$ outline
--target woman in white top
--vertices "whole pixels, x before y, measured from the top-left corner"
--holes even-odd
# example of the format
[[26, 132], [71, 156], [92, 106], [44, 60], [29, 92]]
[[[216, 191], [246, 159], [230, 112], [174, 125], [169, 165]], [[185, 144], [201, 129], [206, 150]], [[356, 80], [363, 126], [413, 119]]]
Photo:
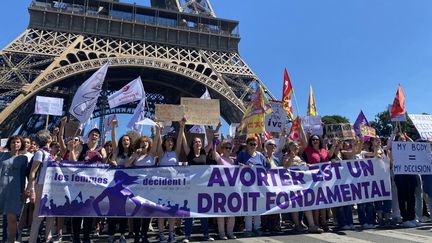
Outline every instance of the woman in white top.
[[[126, 167], [128, 162], [131, 158], [133, 154], [132, 142], [130, 136], [126, 135], [121, 136], [117, 144], [116, 137], [116, 129], [118, 122], [116, 119], [112, 119], [112, 126], [111, 135], [113, 150], [113, 156], [110, 158], [108, 158], [108, 162], [111, 166], [116, 167]], [[126, 242], [125, 234], [126, 230], [126, 225], [128, 224], [128, 220], [125, 218], [107, 218], [108, 226], [108, 233], [109, 237], [108, 242], [114, 242], [115, 238], [116, 229], [117, 223], [119, 226], [120, 242]]]
[[[150, 138], [146, 136], [142, 136], [134, 143], [134, 152], [127, 162], [126, 167], [155, 167], [155, 161], [154, 157], [156, 153], [157, 146], [153, 146]], [[138, 243], [140, 242], [147, 243], [149, 242], [147, 234], [150, 224], [152, 218], [134, 218], [133, 221], [134, 243]], [[159, 143], [158, 142], [160, 129], [157, 127], [157, 134], [155, 138], [155, 144]]]
[[[178, 158], [181, 152], [182, 140], [182, 131], [184, 130], [185, 122], [183, 119], [180, 124], [178, 135], [176, 139], [170, 136], [165, 136], [162, 141], [161, 137], [160, 132], [156, 135], [160, 138], [157, 138], [157, 148], [158, 162], [158, 166], [170, 167], [179, 165], [179, 161]], [[173, 218], [168, 219], [169, 227], [169, 235], [168, 242], [175, 242], [175, 233], [174, 235], [175, 219]], [[158, 221], [159, 234], [159, 238], [160, 242], [165, 241], [163, 232], [165, 219], [163, 218], [159, 218]], [[158, 129], [163, 129], [158, 124]]]
[[[49, 130], [42, 130], [37, 133], [35, 140], [38, 145], [40, 149], [36, 151], [33, 160], [32, 166], [29, 177], [29, 182], [27, 186], [26, 192], [29, 196], [31, 201], [35, 203], [35, 209], [33, 215], [33, 220], [32, 222], [29, 243], [36, 243], [40, 225], [43, 219], [42, 217], [38, 217], [43, 186], [47, 165], [48, 160], [50, 155], [49, 150], [50, 144], [52, 140]], [[48, 241], [52, 240], [52, 227], [53, 227], [55, 218], [49, 217], [46, 221], [46, 240]]]

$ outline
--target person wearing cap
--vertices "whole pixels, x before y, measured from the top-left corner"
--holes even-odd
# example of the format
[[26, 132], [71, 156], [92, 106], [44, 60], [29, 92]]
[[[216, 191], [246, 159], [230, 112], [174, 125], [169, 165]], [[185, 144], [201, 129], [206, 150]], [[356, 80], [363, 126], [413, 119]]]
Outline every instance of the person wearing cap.
[[[101, 133], [98, 128], [94, 128], [88, 132], [88, 136], [87, 143], [82, 145], [74, 141], [69, 141], [68, 146], [69, 152], [69, 160], [90, 163], [104, 163], [107, 158], [106, 150], [102, 147], [98, 146], [98, 143], [101, 138]], [[81, 225], [83, 222], [83, 242], [86, 243], [90, 242], [90, 233], [92, 226], [93, 218], [87, 218], [75, 217], [72, 219], [73, 237], [73, 242], [80, 242]]]

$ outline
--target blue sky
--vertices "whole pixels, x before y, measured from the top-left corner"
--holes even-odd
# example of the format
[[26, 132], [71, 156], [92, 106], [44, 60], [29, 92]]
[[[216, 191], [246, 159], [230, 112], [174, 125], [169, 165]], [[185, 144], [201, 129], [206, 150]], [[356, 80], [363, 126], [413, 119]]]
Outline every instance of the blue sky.
[[[397, 84], [401, 83], [405, 93], [407, 110], [411, 113], [432, 112], [432, 0], [416, 0], [412, 1], [400, 0], [284, 0], [259, 1], [235, 0], [212, 1], [217, 17], [238, 20], [240, 24], [240, 54], [252, 69], [276, 97], [280, 99], [282, 86], [283, 68], [287, 68], [298, 99], [301, 115], [305, 115], [307, 103], [309, 84], [313, 86], [319, 115], [339, 114], [348, 117], [352, 123], [362, 108], [368, 119], [373, 120], [374, 116], [392, 102], [397, 89]], [[2, 1], [0, 20], [1, 39], [0, 46], [2, 48], [22, 32], [28, 24], [27, 6], [30, 0]], [[134, 0], [138, 3], [146, 4], [150, 1]]]

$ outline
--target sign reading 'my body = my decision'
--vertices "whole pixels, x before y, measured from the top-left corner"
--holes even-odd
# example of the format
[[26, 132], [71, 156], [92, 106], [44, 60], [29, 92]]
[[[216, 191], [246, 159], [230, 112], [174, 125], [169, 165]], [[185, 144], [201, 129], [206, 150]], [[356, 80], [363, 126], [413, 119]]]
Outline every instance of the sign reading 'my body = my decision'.
[[48, 165], [42, 194], [40, 216], [109, 217], [168, 217], [172, 218], [185, 217], [217, 217], [259, 215], [292, 212], [350, 205], [358, 203], [387, 200], [391, 199], [391, 188], [389, 163], [378, 159], [368, 159], [321, 163], [303, 167], [286, 169], [281, 167], [267, 170], [263, 167], [213, 166], [190, 166], [147, 168], [137, 167], [125, 169], [111, 168], [105, 164], [93, 164], [73, 162], [52, 163]]
[[431, 145], [428, 143], [400, 142], [394, 141], [392, 144], [392, 152], [394, 163], [394, 167], [393, 169], [395, 174], [410, 174], [415, 175], [419, 174], [424, 175], [432, 175], [432, 168]]

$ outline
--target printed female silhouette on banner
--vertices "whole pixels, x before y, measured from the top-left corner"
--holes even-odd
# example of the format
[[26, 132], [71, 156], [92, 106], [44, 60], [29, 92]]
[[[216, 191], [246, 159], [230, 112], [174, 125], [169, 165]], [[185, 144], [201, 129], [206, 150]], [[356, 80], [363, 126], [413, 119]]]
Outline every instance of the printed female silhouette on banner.
[[141, 206], [140, 201], [134, 198], [135, 196], [133, 192], [129, 188], [125, 187], [133, 184], [137, 184], [136, 180], [138, 179], [138, 176], [130, 176], [126, 173], [120, 170], [115, 172], [114, 177], [114, 181], [115, 185], [107, 188], [93, 201], [93, 207], [98, 216], [103, 216], [99, 207], [99, 203], [106, 197], [108, 197], [109, 203], [109, 208], [108, 212], [106, 216], [126, 216], [126, 204], [128, 198], [136, 205], [134, 210], [130, 216], [134, 216], [139, 210]]

